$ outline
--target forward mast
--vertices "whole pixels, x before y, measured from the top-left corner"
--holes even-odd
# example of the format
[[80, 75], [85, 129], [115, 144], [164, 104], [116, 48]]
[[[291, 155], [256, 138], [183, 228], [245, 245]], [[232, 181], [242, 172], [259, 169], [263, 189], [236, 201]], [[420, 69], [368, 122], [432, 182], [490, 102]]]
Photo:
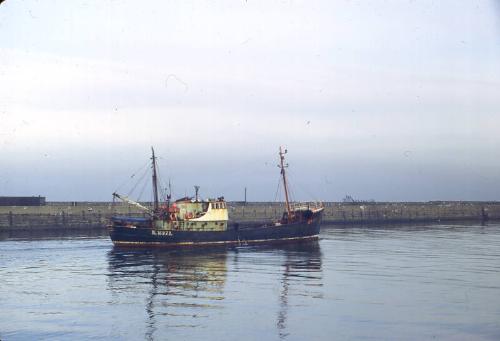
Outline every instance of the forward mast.
[[278, 166], [281, 170], [281, 172], [283, 183], [285, 195], [285, 201], [288, 219], [292, 218], [292, 212], [290, 206], [289, 198], [288, 187], [286, 176], [286, 172], [285, 170], [288, 166], [289, 165], [285, 163], [285, 154], [287, 153], [287, 149], [283, 150], [281, 146], [280, 145], [279, 152], [280, 159], [280, 163]]
[[158, 191], [157, 180], [156, 159], [153, 147], [151, 147], [152, 153], [152, 158], [151, 156], [152, 164], [152, 177], [153, 193], [154, 199], [153, 210], [155, 214], [157, 214], [159, 210], [159, 204]]

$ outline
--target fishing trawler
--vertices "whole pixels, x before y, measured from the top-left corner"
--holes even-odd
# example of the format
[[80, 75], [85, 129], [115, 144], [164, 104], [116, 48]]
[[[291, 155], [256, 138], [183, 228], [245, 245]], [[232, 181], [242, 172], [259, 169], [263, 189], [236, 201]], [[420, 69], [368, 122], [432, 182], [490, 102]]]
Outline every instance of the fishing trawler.
[[221, 197], [214, 199], [200, 200], [197, 187], [195, 198], [185, 197], [172, 202], [169, 195], [164, 203], [160, 203], [158, 196], [156, 156], [152, 147], [152, 161], [153, 207], [149, 208], [118, 193], [113, 193], [113, 197], [138, 208], [146, 214], [142, 217], [112, 216], [108, 228], [110, 237], [115, 245], [172, 247], [183, 246], [228, 245], [291, 242], [318, 238], [324, 206], [320, 203], [290, 203], [289, 198], [289, 193], [286, 174], [285, 154], [288, 152], [280, 147], [279, 152], [280, 162], [279, 166], [285, 194], [285, 209], [280, 220], [257, 226], [247, 226], [243, 223], [235, 223], [229, 224], [229, 218], [227, 202]]

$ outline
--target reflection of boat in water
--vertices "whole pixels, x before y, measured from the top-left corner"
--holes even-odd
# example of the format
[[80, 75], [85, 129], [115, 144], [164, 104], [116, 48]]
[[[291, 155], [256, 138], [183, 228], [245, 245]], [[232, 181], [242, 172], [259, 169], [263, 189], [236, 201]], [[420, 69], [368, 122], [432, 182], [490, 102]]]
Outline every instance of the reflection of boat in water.
[[298, 277], [305, 276], [310, 272], [317, 272], [321, 270], [321, 257], [319, 244], [316, 240], [305, 243], [283, 244], [271, 246], [272, 245], [231, 247], [223, 248], [217, 247], [198, 249], [166, 250], [149, 249], [139, 250], [127, 248], [115, 247], [108, 253], [108, 263], [111, 274], [110, 278], [114, 281], [126, 281], [130, 279], [135, 280], [137, 275], [154, 278], [155, 282], [162, 279], [166, 285], [172, 284], [176, 287], [188, 289], [193, 288], [202, 288], [206, 286], [223, 288], [227, 271], [227, 261], [228, 255], [234, 255], [237, 262], [239, 254], [260, 254], [268, 252], [272, 255], [278, 256], [285, 255], [285, 269], [289, 271], [305, 271]]
[[111, 239], [115, 245], [144, 245], [170, 247], [175, 246], [184, 246], [246, 244], [286, 242], [318, 238], [322, 214], [324, 209], [322, 203], [290, 203], [286, 175], [285, 152], [280, 148], [280, 167], [285, 195], [285, 205], [286, 209], [281, 219], [275, 222], [258, 226], [252, 226], [241, 224], [228, 224], [228, 209], [224, 198], [200, 200], [197, 193], [195, 198], [186, 197], [171, 203], [168, 195], [165, 204], [160, 205], [158, 198], [156, 163], [156, 159], [153, 151], [152, 159], [154, 204], [152, 210], [124, 196], [114, 193], [114, 197], [133, 205], [144, 211], [149, 217], [135, 217], [113, 216], [108, 226]]
[[112, 273], [111, 279], [119, 281], [126, 280], [130, 277], [133, 281], [138, 273], [143, 272], [144, 277], [150, 276], [154, 284], [163, 284], [164, 288], [173, 287], [188, 290], [204, 290], [208, 287], [214, 289], [223, 287], [226, 270], [226, 250], [203, 250], [206, 252], [200, 253], [195, 250], [179, 251], [166, 251], [144, 250], [137, 251], [126, 249], [114, 248], [109, 254], [109, 265]]
[[223, 292], [227, 275], [226, 256], [226, 250], [222, 249], [212, 251], [204, 249], [202, 254], [199, 249], [179, 250], [139, 250], [119, 248], [115, 247], [108, 254], [108, 266], [109, 270], [108, 283], [109, 289], [116, 302], [130, 301], [130, 297], [135, 297], [144, 302], [144, 308], [146, 315], [145, 339], [154, 341], [157, 329], [174, 327], [193, 328], [209, 315], [210, 311], [222, 309], [220, 303], [224, 298]]
[[[136, 327], [143, 329], [147, 339], [153, 339], [174, 331], [182, 335], [203, 334], [208, 326], [212, 329], [230, 316], [241, 316], [231, 321], [243, 321], [255, 306], [270, 307], [269, 317], [274, 318], [276, 331], [280, 336], [286, 335], [291, 326], [287, 324], [290, 309], [305, 297], [317, 297], [322, 295], [322, 258], [318, 240], [305, 243], [217, 248], [160, 250], [156, 249], [139, 250], [114, 247], [108, 254], [108, 287], [116, 305], [127, 304], [132, 297], [136, 302], [143, 302], [142, 311], [135, 311], [135, 316], [145, 315], [144, 325]], [[249, 282], [244, 279], [256, 279]]]
[[[314, 241], [306, 244], [289, 245], [285, 250], [285, 259], [282, 265], [283, 270], [280, 281], [279, 307], [277, 317], [276, 327], [277, 327], [280, 339], [285, 339], [288, 335], [288, 325], [287, 325], [290, 301], [292, 300], [289, 296], [302, 295], [316, 297], [322, 297], [322, 293], [320, 289], [322, 286], [322, 271], [321, 254], [318, 242]], [[302, 288], [298, 288], [298, 284], [302, 284]]]

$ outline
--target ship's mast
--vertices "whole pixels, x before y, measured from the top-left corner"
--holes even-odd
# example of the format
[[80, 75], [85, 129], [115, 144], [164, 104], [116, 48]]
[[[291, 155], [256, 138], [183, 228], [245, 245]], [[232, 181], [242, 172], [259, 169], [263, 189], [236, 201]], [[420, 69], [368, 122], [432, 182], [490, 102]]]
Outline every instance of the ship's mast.
[[171, 181], [169, 177], [168, 186], [167, 203], [167, 207], [170, 207], [170, 202], [172, 194], [172, 192]]
[[156, 163], [156, 159], [153, 147], [151, 147], [152, 151], [152, 159], [151, 157], [152, 163], [152, 171], [153, 169], [152, 180], [153, 187], [154, 203], [153, 210], [156, 214], [158, 212], [159, 206], [158, 192], [157, 183], [157, 178]]
[[286, 177], [285, 170], [288, 166], [289, 165], [284, 163], [285, 158], [284, 154], [285, 155], [287, 152], [286, 148], [283, 152], [281, 145], [279, 150], [280, 160], [280, 165], [277, 166], [281, 169], [281, 173], [283, 181], [285, 195], [287, 214], [288, 212], [288, 219], [292, 218], [291, 217], [291, 210], [289, 200], [288, 189]]

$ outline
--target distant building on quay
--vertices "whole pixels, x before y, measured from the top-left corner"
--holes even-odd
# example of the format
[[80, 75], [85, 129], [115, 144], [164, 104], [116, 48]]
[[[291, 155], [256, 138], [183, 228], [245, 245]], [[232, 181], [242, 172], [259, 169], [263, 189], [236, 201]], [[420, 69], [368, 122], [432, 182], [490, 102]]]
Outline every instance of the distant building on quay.
[[41, 196], [21, 197], [23, 196], [0, 196], [0, 206], [42, 206], [46, 205], [46, 198]]

